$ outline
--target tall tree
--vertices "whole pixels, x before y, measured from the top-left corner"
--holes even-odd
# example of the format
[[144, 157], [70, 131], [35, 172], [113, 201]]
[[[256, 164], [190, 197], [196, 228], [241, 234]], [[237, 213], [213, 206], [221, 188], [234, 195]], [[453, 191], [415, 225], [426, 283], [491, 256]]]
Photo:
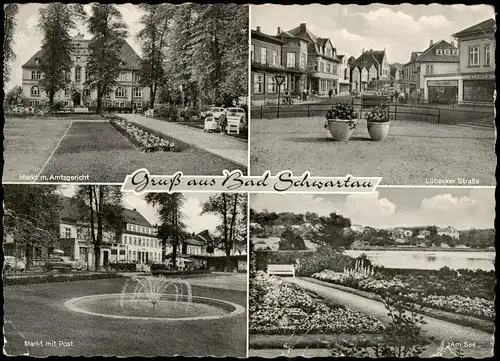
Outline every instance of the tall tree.
[[6, 105], [18, 104], [22, 102], [23, 97], [22, 88], [21, 86], [15, 86], [14, 88], [9, 91], [5, 94], [4, 103]]
[[169, 4], [139, 4], [140, 8], [144, 11], [144, 15], [142, 16], [140, 21], [143, 27], [137, 34], [136, 37], [140, 44], [142, 53], [140, 77], [141, 75], [141, 85], [150, 88], [150, 107], [154, 108], [157, 91], [166, 80], [166, 74], [164, 64], [165, 53], [168, 43], [167, 36], [170, 23], [175, 9], [175, 5]]
[[3, 68], [3, 83], [4, 87], [10, 80], [11, 73], [10, 62], [14, 60], [16, 56], [13, 50], [14, 35], [16, 24], [16, 17], [20, 7], [16, 4], [5, 4], [4, 7], [5, 16], [4, 21], [4, 36], [3, 49], [4, 53]]
[[149, 193], [145, 196], [145, 200], [150, 204], [158, 208], [157, 211], [161, 223], [158, 231], [158, 235], [162, 243], [162, 261], [166, 261], [166, 249], [169, 242], [172, 246], [172, 264], [175, 269], [176, 267], [178, 245], [189, 236], [186, 230], [186, 226], [183, 222], [184, 214], [183, 216], [182, 208], [185, 202], [185, 196], [181, 193], [174, 193], [170, 194], [164, 193]]
[[82, 185], [78, 187], [74, 197], [74, 201], [78, 207], [80, 221], [85, 229], [93, 246], [95, 270], [98, 270], [100, 263], [100, 257], [101, 249], [105, 241], [105, 233], [116, 241], [121, 238], [125, 225], [123, 214], [122, 195], [119, 186], [99, 185]]
[[4, 222], [4, 235], [13, 240], [15, 249], [17, 251], [25, 255], [27, 260], [27, 268], [30, 268], [32, 261], [34, 247], [51, 247], [59, 239], [60, 233], [59, 225], [60, 197], [57, 192], [58, 186], [50, 185], [29, 185], [13, 184], [4, 186], [4, 207], [5, 211]]
[[202, 204], [202, 214], [208, 213], [218, 215], [220, 223], [216, 228], [220, 235], [219, 239], [222, 241], [222, 247], [226, 254], [227, 260], [227, 266], [229, 270], [231, 262], [230, 256], [234, 248], [239, 246], [246, 245], [247, 233], [246, 234], [247, 222], [247, 195], [238, 193], [219, 193], [210, 196], [208, 200]]
[[349, 248], [354, 239], [351, 233], [347, 233], [345, 230], [351, 227], [351, 220], [333, 212], [328, 217], [321, 217], [320, 227], [318, 236], [315, 241], [322, 245], [326, 245], [334, 249]]
[[122, 71], [121, 49], [127, 35], [127, 27], [123, 20], [122, 15], [115, 4], [102, 4], [94, 3], [91, 10], [92, 14], [88, 20], [88, 29], [93, 38], [89, 45], [89, 54], [87, 66], [89, 78], [86, 82], [86, 86], [93, 90], [97, 90], [97, 111], [100, 112], [102, 103], [102, 98], [111, 91], [117, 83], [117, 79]]
[[78, 22], [85, 18], [85, 12], [81, 4], [51, 3], [40, 9], [40, 17], [38, 26], [42, 33], [42, 52], [38, 67], [42, 74], [39, 84], [45, 90], [49, 97], [49, 105], [53, 107], [55, 94], [59, 91], [65, 89], [70, 82], [66, 75], [70, 70], [73, 64], [72, 55], [76, 49], [72, 38], [70, 32], [77, 28]]

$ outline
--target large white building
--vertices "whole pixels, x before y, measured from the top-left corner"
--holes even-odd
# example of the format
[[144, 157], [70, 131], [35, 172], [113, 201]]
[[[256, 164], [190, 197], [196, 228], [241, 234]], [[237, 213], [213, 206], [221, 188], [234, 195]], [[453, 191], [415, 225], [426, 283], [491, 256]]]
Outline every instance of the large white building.
[[[122, 72], [117, 80], [118, 84], [111, 92], [104, 97], [102, 104], [103, 108], [110, 107], [143, 107], [145, 102], [149, 102], [150, 93], [149, 88], [145, 88], [139, 85], [140, 79], [139, 73], [140, 67], [140, 57], [125, 40], [121, 49], [121, 65]], [[83, 84], [90, 78], [86, 67], [89, 54], [89, 46], [90, 40], [84, 39], [83, 35], [79, 34], [74, 39], [76, 51], [71, 56], [73, 63], [71, 71], [65, 75], [70, 81], [68, 88], [57, 93], [54, 100], [63, 102], [65, 106], [84, 107], [89, 107], [96, 105], [97, 91]], [[39, 81], [43, 76], [39, 69], [42, 54], [42, 50], [38, 50], [22, 67], [22, 83], [23, 97], [29, 100], [32, 106], [48, 105], [48, 94], [39, 86]]]
[[[157, 228], [149, 223], [136, 209], [124, 209], [123, 215], [125, 223], [125, 227], [121, 236], [117, 239], [116, 234], [107, 230], [104, 231], [100, 258], [102, 265], [119, 261], [128, 261], [142, 263], [156, 263], [161, 262], [162, 247], [161, 242], [157, 237]], [[87, 256], [89, 264], [93, 265], [94, 255], [94, 250], [91, 242], [88, 228], [80, 222], [80, 218], [77, 210], [77, 206], [72, 202], [71, 198], [63, 198], [63, 207], [61, 213], [59, 247], [63, 250], [65, 255], [82, 262], [87, 263]], [[167, 253], [171, 250], [167, 249]]]

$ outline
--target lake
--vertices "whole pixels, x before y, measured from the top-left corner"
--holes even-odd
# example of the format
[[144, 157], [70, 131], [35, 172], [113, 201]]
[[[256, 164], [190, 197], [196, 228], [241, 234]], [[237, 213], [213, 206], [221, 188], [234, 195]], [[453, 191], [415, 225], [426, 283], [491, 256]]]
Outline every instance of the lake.
[[437, 270], [445, 266], [454, 269], [469, 269], [494, 270], [495, 252], [471, 252], [449, 251], [402, 251], [380, 250], [382, 251], [368, 250], [364, 251], [360, 250], [345, 250], [345, 254], [353, 257], [357, 257], [364, 253], [375, 264], [388, 268], [419, 269]]

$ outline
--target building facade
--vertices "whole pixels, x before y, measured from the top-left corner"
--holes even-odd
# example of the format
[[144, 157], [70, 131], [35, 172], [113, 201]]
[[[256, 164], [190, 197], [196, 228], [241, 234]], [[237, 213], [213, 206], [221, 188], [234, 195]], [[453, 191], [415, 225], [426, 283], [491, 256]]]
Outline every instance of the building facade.
[[[122, 71], [117, 80], [117, 86], [103, 98], [102, 107], [123, 107], [142, 106], [149, 101], [149, 88], [140, 86], [140, 58], [128, 43], [124, 40], [121, 50], [121, 67]], [[86, 67], [89, 54], [89, 40], [84, 39], [83, 35], [79, 34], [74, 38], [75, 51], [71, 56], [73, 63], [70, 72], [65, 75], [70, 82], [67, 89], [59, 91], [54, 97], [54, 101], [61, 102], [66, 106], [81, 107], [90, 107], [96, 105], [97, 91], [84, 84], [89, 80], [89, 73]], [[38, 50], [22, 67], [22, 83], [23, 97], [29, 100], [32, 106], [45, 106], [49, 103], [48, 95], [41, 87], [39, 83], [43, 76], [39, 68], [43, 50]]]
[[337, 55], [339, 62], [339, 70], [338, 89], [337, 94], [349, 94], [351, 91], [351, 76], [350, 65], [347, 56], [343, 55]]
[[383, 50], [372, 50], [374, 49], [367, 50], [363, 49], [361, 55], [356, 59], [354, 61], [350, 67], [351, 71], [352, 88], [357, 91], [364, 91], [377, 88], [383, 84], [389, 85], [388, 83], [390, 79], [390, 70], [385, 49]]
[[447, 227], [445, 228], [438, 228], [437, 233], [440, 236], [445, 235], [450, 237], [454, 239], [459, 239], [460, 236], [459, 231], [452, 227]]
[[423, 85], [425, 94], [429, 101], [439, 101], [446, 100], [462, 102], [480, 102], [493, 103], [496, 89], [495, 82], [495, 71], [496, 67], [495, 60], [496, 39], [495, 38], [496, 24], [494, 19], [490, 19], [453, 34], [453, 37], [458, 41], [457, 48], [453, 47], [451, 51], [457, 53], [453, 65], [432, 74], [423, 75]]

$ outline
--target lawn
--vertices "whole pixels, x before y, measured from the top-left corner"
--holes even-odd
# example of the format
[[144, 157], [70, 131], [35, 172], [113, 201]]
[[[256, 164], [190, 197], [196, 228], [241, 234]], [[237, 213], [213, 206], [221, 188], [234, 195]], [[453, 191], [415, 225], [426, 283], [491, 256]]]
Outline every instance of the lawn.
[[173, 174], [178, 171], [191, 175], [201, 174], [206, 175], [218, 175], [225, 169], [231, 170], [240, 168], [238, 165], [217, 156], [194, 147], [187, 147], [181, 152], [167, 152], [145, 153], [135, 147], [108, 123], [98, 123], [74, 122], [41, 174], [50, 180], [50, 175], [89, 175], [89, 182], [123, 182], [126, 176], [141, 168], [146, 168], [153, 174]]
[[[4, 287], [4, 336], [7, 341], [4, 350], [9, 355], [28, 354], [32, 356], [65, 355], [70, 356], [141, 356], [145, 357], [182, 355], [187, 356], [204, 356], [208, 355], [242, 357], [246, 356], [246, 314], [215, 320], [208, 320], [169, 322], [113, 319], [70, 312], [64, 305], [65, 301], [72, 298], [96, 294], [120, 293], [124, 282], [123, 278], [113, 280], [81, 281], [23, 286], [14, 286]], [[246, 306], [246, 292], [193, 286], [193, 295], [216, 298]], [[74, 346], [64, 347], [24, 347], [24, 341], [72, 341]]]
[[297, 175], [309, 170], [315, 176], [341, 176], [349, 174], [356, 176], [383, 176], [382, 184], [425, 185], [426, 180], [431, 178], [466, 179], [476, 178], [481, 186], [495, 184], [495, 129], [477, 129], [466, 127], [433, 124], [418, 122], [392, 121], [389, 134], [385, 140], [380, 142], [371, 141], [366, 128], [366, 121], [361, 119], [356, 130], [349, 142], [334, 142], [328, 131], [323, 128], [324, 117], [313, 117], [309, 118], [252, 119], [251, 136], [251, 167], [253, 175], [261, 175], [268, 169], [274, 174], [282, 170], [291, 170]]
[[12, 117], [5, 117], [4, 132], [4, 157], [5, 163], [3, 177], [3, 182], [16, 182], [23, 181], [19, 176], [26, 175], [37, 175], [40, 171], [71, 123], [71, 119], [66, 118]]

